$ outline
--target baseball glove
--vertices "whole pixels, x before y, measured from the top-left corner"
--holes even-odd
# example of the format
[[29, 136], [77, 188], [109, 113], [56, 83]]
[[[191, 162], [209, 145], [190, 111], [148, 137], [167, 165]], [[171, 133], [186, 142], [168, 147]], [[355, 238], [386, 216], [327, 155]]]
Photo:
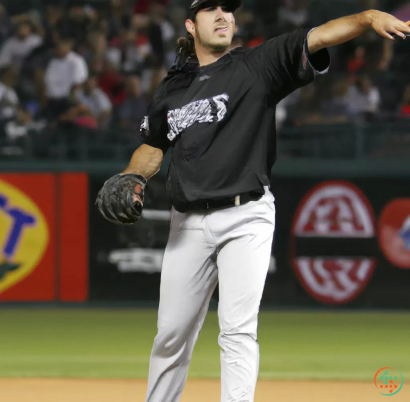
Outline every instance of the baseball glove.
[[103, 187], [100, 191], [96, 200], [96, 204], [104, 218], [113, 223], [120, 225], [130, 225], [140, 220], [144, 201], [144, 191], [147, 181], [144, 177], [136, 174], [117, 174], [106, 181]]

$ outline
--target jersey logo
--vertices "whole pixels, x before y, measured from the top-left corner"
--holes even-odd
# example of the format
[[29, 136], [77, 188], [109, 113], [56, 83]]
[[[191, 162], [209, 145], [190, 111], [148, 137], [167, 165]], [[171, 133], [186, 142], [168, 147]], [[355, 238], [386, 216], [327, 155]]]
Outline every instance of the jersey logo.
[[149, 130], [149, 117], [147, 116], [145, 116], [142, 121], [141, 127], [140, 128], [140, 132], [150, 131]]
[[203, 75], [205, 76], [201, 76], [199, 79], [200, 82], [207, 80], [211, 78], [209, 75]]
[[195, 123], [209, 123], [222, 121], [227, 112], [227, 106], [229, 98], [228, 94], [223, 94], [208, 99], [200, 100], [191, 103], [179, 109], [175, 109], [168, 112], [167, 118], [170, 131], [167, 136], [170, 141], [172, 141], [187, 128], [191, 126]]

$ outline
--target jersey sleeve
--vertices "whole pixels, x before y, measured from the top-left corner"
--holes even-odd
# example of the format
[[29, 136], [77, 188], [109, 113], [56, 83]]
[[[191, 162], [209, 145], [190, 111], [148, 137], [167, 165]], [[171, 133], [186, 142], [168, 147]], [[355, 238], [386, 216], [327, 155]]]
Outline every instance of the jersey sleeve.
[[162, 150], [164, 154], [167, 151], [171, 144], [167, 136], [168, 131], [167, 114], [164, 101], [163, 91], [163, 84], [161, 83], [156, 92], [153, 101], [148, 110], [148, 115], [143, 118], [139, 134], [141, 141], [145, 144]]
[[264, 82], [270, 94], [274, 96], [278, 102], [295, 90], [310, 83], [314, 80], [315, 76], [327, 73], [330, 66], [330, 56], [327, 49], [323, 49], [310, 56], [307, 44], [307, 40], [310, 30], [296, 30], [296, 31], [274, 38], [254, 48], [248, 50], [248, 60], [249, 68], [255, 72]]

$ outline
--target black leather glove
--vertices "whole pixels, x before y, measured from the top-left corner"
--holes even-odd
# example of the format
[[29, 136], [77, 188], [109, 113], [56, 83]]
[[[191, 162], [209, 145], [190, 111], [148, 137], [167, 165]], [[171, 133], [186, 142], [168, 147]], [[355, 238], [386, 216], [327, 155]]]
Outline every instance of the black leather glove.
[[120, 225], [130, 225], [140, 220], [142, 213], [144, 198], [144, 191], [147, 181], [144, 177], [136, 174], [117, 174], [106, 181], [103, 187], [100, 191], [96, 200], [96, 204], [104, 218], [113, 223]]

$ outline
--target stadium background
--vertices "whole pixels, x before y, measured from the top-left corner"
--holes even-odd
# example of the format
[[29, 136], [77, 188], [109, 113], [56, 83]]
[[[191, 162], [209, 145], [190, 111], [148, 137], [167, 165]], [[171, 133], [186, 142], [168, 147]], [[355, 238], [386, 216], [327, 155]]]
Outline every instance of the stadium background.
[[[0, 2], [0, 395], [3, 402], [74, 400], [83, 401], [144, 400], [150, 349], [155, 335], [161, 261], [169, 227], [169, 207], [164, 186], [169, 154], [158, 175], [149, 182], [144, 220], [132, 227], [114, 227], [100, 217], [93, 203], [104, 179], [123, 169], [138, 143], [136, 132], [156, 87], [175, 57], [175, 39], [182, 34], [188, 1], [180, 0], [111, 0], [67, 1], [16, 0]], [[375, 401], [380, 397], [372, 378], [381, 367], [400, 369], [406, 382], [410, 377], [410, 291], [410, 169], [408, 161], [410, 153], [410, 77], [408, 73], [410, 42], [389, 43], [369, 32], [358, 40], [332, 50], [332, 73], [285, 99], [278, 107], [278, 161], [271, 175], [278, 213], [277, 226], [260, 319], [261, 369], [256, 401]], [[271, 37], [296, 28], [314, 27], [333, 18], [371, 8], [390, 11], [405, 21], [410, 20], [410, 5], [407, 1], [311, 0], [247, 0], [236, 18], [240, 28], [233, 46], [255, 46]], [[219, 371], [217, 305], [217, 291], [195, 351], [184, 401], [218, 401]], [[405, 385], [395, 399], [408, 401], [410, 393]]]

